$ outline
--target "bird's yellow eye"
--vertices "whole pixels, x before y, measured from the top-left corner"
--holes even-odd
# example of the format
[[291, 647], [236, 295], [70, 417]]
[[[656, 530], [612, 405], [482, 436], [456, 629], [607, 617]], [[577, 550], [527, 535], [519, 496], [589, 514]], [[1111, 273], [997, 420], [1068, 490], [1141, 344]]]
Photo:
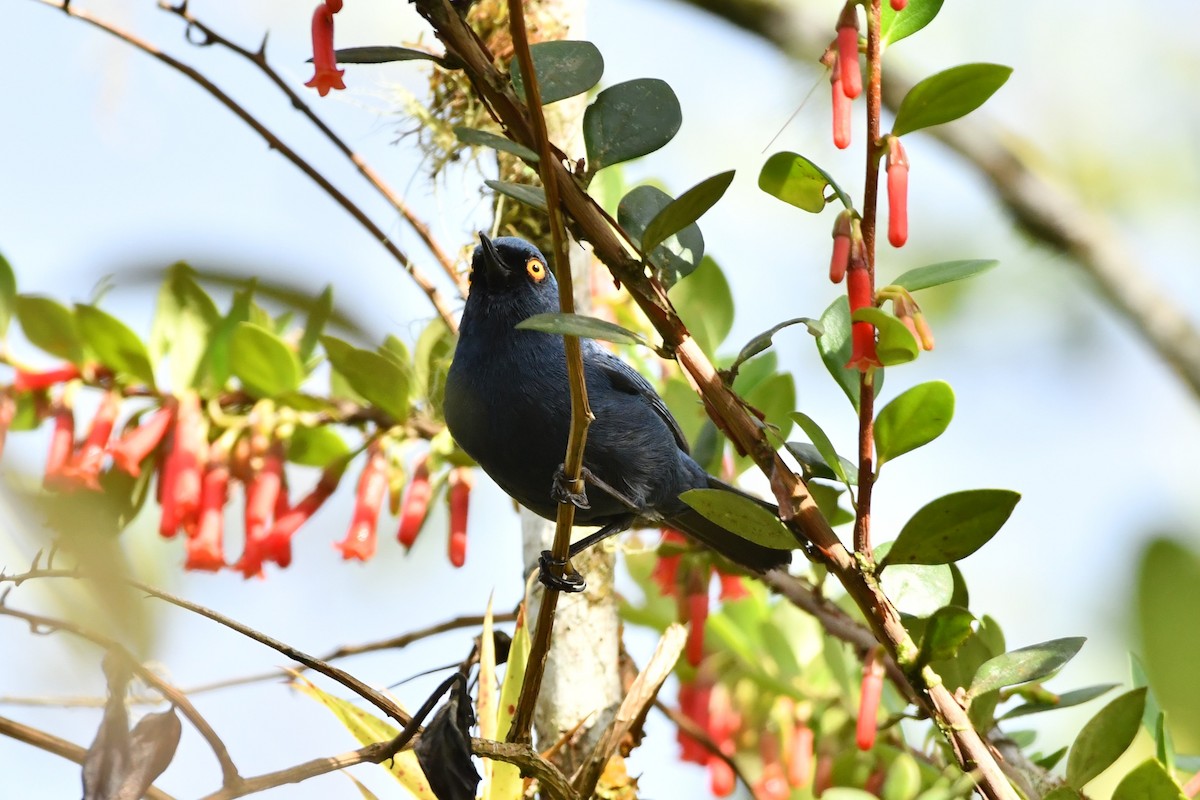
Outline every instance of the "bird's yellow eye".
[[526, 267], [528, 276], [538, 283], [542, 282], [546, 275], [546, 267], [541, 261], [536, 258], [532, 258], [527, 261]]

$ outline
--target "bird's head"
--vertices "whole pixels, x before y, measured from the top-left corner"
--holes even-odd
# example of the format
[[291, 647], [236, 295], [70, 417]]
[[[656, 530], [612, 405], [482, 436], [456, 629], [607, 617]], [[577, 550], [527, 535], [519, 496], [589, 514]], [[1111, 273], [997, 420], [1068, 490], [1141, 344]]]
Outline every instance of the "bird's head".
[[545, 257], [537, 247], [525, 240], [515, 237], [500, 237], [493, 240], [480, 232], [480, 244], [475, 248], [470, 275], [470, 295], [481, 293], [498, 302], [503, 296], [530, 298], [535, 296], [550, 299], [557, 305], [557, 283]]

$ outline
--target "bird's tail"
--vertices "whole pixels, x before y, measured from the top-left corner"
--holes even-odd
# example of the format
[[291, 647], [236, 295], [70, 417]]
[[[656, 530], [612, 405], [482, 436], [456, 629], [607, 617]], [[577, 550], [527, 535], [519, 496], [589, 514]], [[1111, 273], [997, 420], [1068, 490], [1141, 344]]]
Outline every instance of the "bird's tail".
[[[690, 507], [684, 506], [666, 518], [667, 524], [694, 538], [731, 561], [753, 572], [764, 573], [775, 568], [786, 568], [791, 561], [792, 551], [769, 548], [747, 540], [711, 521]], [[708, 488], [726, 490], [749, 498], [776, 514], [778, 509], [769, 503], [739, 490], [715, 478], [708, 476]]]

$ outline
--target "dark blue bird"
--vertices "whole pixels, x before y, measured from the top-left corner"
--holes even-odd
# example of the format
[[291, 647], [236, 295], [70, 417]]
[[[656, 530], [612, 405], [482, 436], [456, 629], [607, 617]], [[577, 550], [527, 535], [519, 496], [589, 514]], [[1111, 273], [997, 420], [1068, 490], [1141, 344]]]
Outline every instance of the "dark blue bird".
[[[462, 317], [458, 343], [445, 386], [444, 417], [454, 439], [509, 496], [538, 515], [554, 520], [570, 421], [570, 404], [563, 337], [514, 327], [534, 314], [559, 311], [557, 283], [542, 253], [529, 242], [509, 236], [490, 240], [482, 234], [473, 256], [469, 294]], [[603, 526], [600, 536], [619, 532], [641, 520], [678, 529], [746, 568], [759, 572], [788, 564], [791, 552], [758, 546], [705, 519], [678, 498], [682, 492], [699, 487], [738, 491], [707, 474], [688, 454], [686, 439], [660, 397], [642, 375], [593, 340], [581, 340], [588, 400], [595, 419], [589, 428], [584, 456], [587, 503], [577, 503], [576, 524]]]

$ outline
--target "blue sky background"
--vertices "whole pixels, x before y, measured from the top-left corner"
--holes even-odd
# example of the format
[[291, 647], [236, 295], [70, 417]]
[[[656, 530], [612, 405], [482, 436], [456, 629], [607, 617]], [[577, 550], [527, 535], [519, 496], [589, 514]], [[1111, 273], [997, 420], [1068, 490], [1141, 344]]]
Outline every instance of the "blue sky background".
[[[923, 503], [948, 491], [991, 486], [1020, 490], [1024, 499], [996, 542], [961, 564], [972, 588], [972, 608], [998, 616], [1012, 647], [1075, 634], [1090, 642], [1055, 685], [1062, 689], [1126, 678], [1132, 577], [1145, 537], [1166, 530], [1200, 546], [1194, 451], [1200, 426], [1195, 398], [1100, 301], [1075, 267], [1014, 232], [976, 175], [931, 139], [917, 134], [907, 143], [912, 169], [911, 239], [905, 250], [880, 252], [883, 275], [950, 258], [995, 257], [1003, 263], [958, 297], [931, 298], [937, 350], [888, 377], [887, 396], [923, 380], [946, 379], [957, 391], [957, 417], [942, 440], [889, 466], [875, 498], [876, 531], [895, 531]], [[83, 302], [103, 275], [112, 276], [104, 306], [146, 333], [154, 296], [145, 275], [177, 260], [291, 281], [317, 293], [326, 282], [374, 339], [389, 331], [410, 339], [432, 315], [419, 292], [374, 241], [303, 176], [192, 83], [145, 56], [32, 0], [0, 0], [0, 68], [8, 77], [0, 94], [0, 249], [14, 265], [20, 290]], [[1044, 169], [1111, 215], [1147, 275], [1183, 304], [1198, 291], [1200, 58], [1190, 37], [1200, 22], [1200, 7], [1185, 0], [1149, 2], [949, 3], [928, 31], [888, 53], [920, 75], [972, 60], [1014, 65], [1013, 78], [980, 113], [1020, 137]], [[654, 178], [676, 192], [726, 168], [739, 170], [728, 196], [702, 220], [709, 251], [727, 271], [740, 313], [729, 341], [740, 343], [778, 319], [818, 314], [836, 294], [824, 278], [831, 218], [806, 215], [758, 192], [755, 179], [768, 143], [820, 76], [748, 37], [674, 2], [594, 2], [586, 33], [606, 55], [605, 84], [652, 75], [671, 82], [683, 105], [684, 128], [670, 146], [628, 168], [628, 182]], [[455, 572], [445, 564], [444, 525], [434, 519], [408, 558], [392, 543], [392, 521], [382, 523], [380, 555], [367, 565], [341, 564], [330, 544], [343, 535], [350, 504], [342, 497], [299, 535], [294, 566], [262, 581], [180, 573], [180, 545], [159, 540], [149, 519], [127, 531], [122, 544], [145, 577], [311, 652], [391, 636], [450, 616], [478, 612], [495, 591], [497, 608], [512, 608], [520, 592], [518, 528], [500, 491], [482, 479], [474, 495], [467, 567]], [[420, 66], [386, 65], [347, 69], [348, 92], [308, 101], [416, 207], [445, 246], [458, 253], [489, 220], [474, 168], [452, 170], [430, 186], [412, 140], [396, 137], [414, 124], [398, 110], [400, 92], [421, 90]], [[437, 272], [408, 230], [258, 74], [225, 52], [187, 47], [177, 20], [144, 1], [111, 0], [83, 5], [192, 62], [250, 108], [367, 209], [431, 275]], [[198, 702], [248, 776], [352, 748], [348, 736], [320, 707], [277, 686], [261, 685], [205, 696]], [[104, 685], [92, 650], [0, 620], [0, 696], [101, 695]], [[190, 615], [152, 606], [159, 637], [153, 653], [165, 674], [183, 687], [279, 665], [276, 654]], [[194, 0], [192, 10], [224, 33], [249, 45], [271, 30], [270, 59], [298, 87], [307, 77], [309, 5], [265, 0], [235, 4]], [[852, 450], [854, 419], [802, 332], [779, 336], [780, 362], [797, 377], [799, 408], [820, 421], [843, 451]], [[62, 760], [9, 740], [0, 740], [0, 772], [14, 797], [63, 798], [78, 792], [78, 772]], [[770, 149], [805, 152], [851, 188], [859, 182], [860, 151], [837, 153], [830, 142], [825, 84]], [[405, 3], [351, 0], [338, 18], [338, 46], [396, 43], [415, 38], [423, 28]], [[466, 654], [466, 636], [447, 635], [405, 651], [357, 658], [344, 664], [368, 683], [382, 686]], [[706, 784], [702, 769], [665, 766], [674, 756], [673, 735], [659, 726], [632, 764], [648, 797], [696, 796]], [[180, 757], [159, 784], [180, 797], [217, 789], [217, 765], [187, 725]], [[1, 706], [0, 712], [86, 745], [94, 734], [98, 711]], [[38, 528], [5, 507], [0, 566], [22, 570], [38, 546]], [[11, 481], [40, 468], [45, 436], [12, 435], [4, 464]], [[348, 781], [336, 773], [265, 797], [356, 797]], [[1095, 708], [1047, 716], [1041, 747], [1055, 751]], [[43, 587], [24, 586], [9, 601], [22, 609], [51, 611], [56, 601]], [[366, 764], [354, 772], [383, 796], [394, 796], [394, 783]], [[435, 680], [403, 686], [401, 698], [416, 706]]]

